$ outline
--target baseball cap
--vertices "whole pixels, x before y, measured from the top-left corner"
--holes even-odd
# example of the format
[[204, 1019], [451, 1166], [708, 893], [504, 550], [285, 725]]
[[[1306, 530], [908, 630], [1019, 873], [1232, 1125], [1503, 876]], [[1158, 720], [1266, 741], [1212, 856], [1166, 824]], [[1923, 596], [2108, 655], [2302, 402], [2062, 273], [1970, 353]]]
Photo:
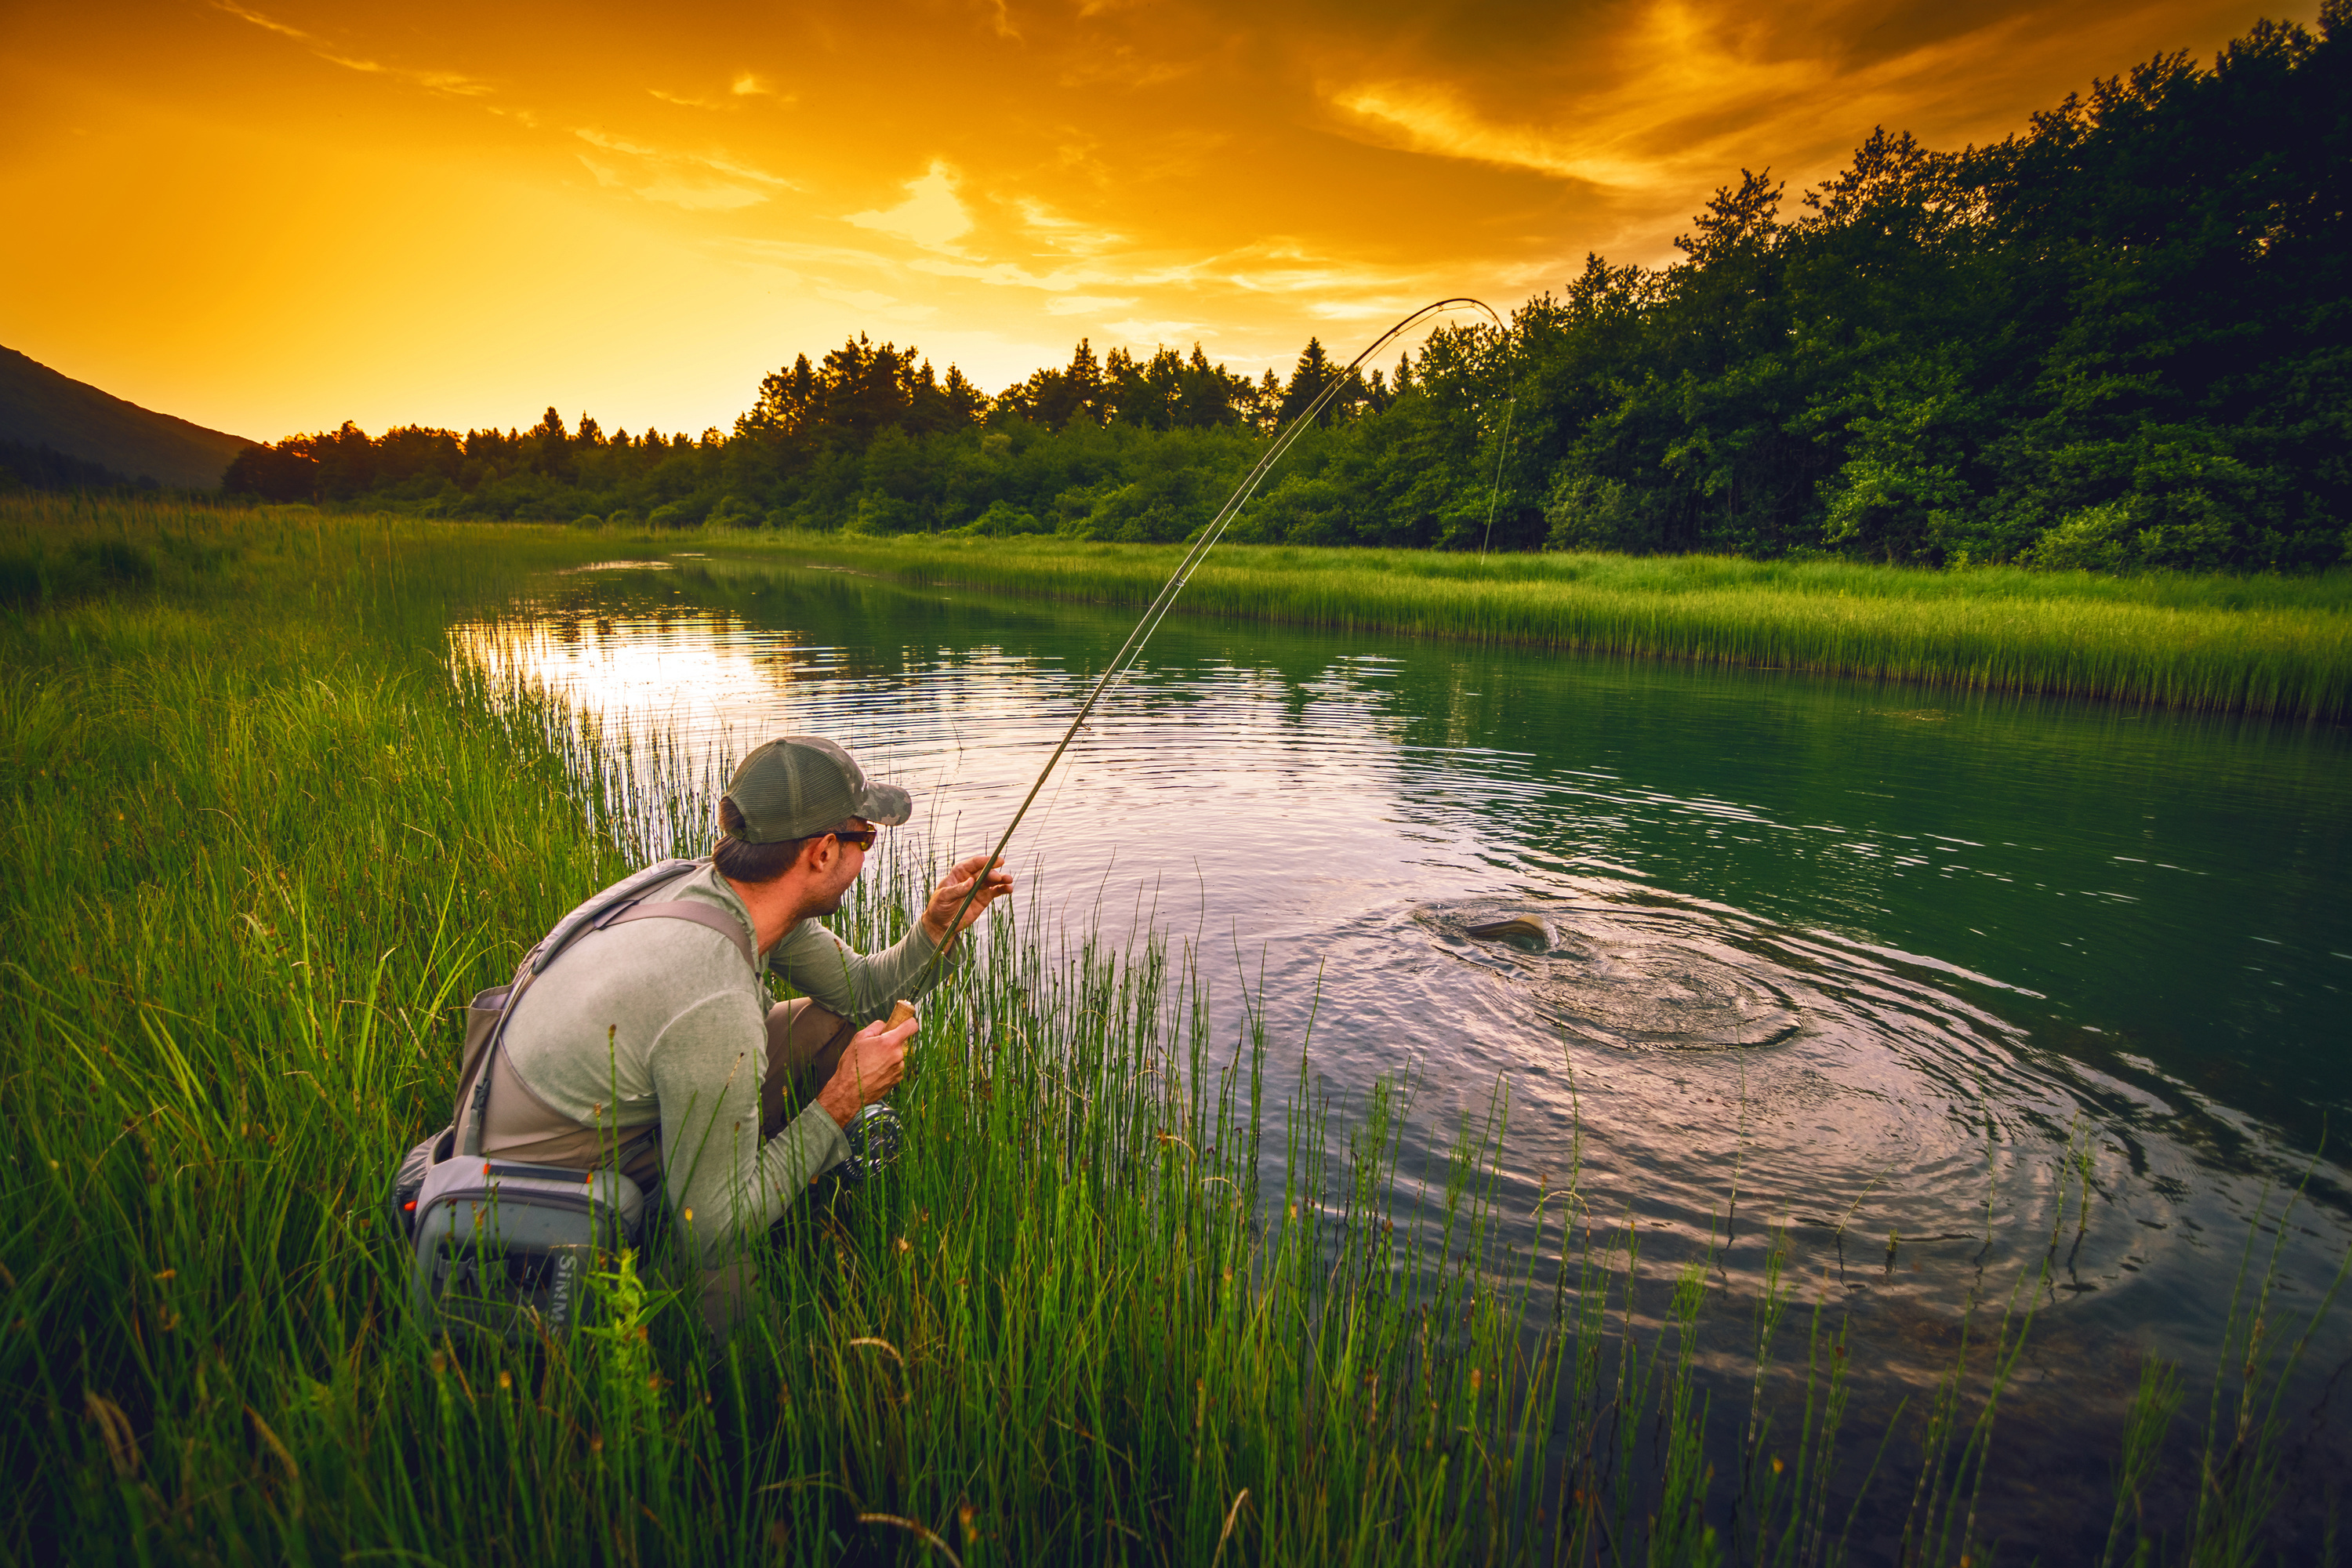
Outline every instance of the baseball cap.
[[812, 736], [784, 736], [763, 744], [748, 754], [732, 775], [724, 797], [732, 802], [745, 822], [741, 840], [757, 844], [795, 840], [828, 832], [851, 816], [862, 817], [879, 826], [903, 825], [911, 816], [910, 797], [902, 787], [870, 782], [846, 751], [832, 741]]

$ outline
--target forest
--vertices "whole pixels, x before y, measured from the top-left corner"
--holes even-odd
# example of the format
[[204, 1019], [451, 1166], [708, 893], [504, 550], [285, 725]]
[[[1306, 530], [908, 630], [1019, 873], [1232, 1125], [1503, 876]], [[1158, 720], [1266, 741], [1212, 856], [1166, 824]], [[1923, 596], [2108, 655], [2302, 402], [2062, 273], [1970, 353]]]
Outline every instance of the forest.
[[2326, 0], [2316, 27], [2263, 21], [2206, 64], [2174, 52], [2090, 86], [1996, 144], [1937, 152], [1906, 133], [1874, 131], [1842, 174], [1794, 197], [1767, 172], [1743, 171], [1705, 204], [1670, 265], [1654, 268], [1589, 256], [1573, 279], [1521, 305], [1505, 328], [1448, 327], [1394, 365], [1357, 373], [1311, 338], [1287, 380], [1234, 374], [1193, 348], [1097, 356], [1090, 343], [992, 397], [916, 349], [857, 337], [766, 376], [731, 431], [614, 433], [551, 409], [530, 430], [335, 429], [248, 450], [224, 481], [230, 493], [425, 513], [642, 527], [702, 526], [1173, 542], [1202, 527], [1275, 431], [1338, 374], [1343, 389], [1234, 528], [1261, 543], [1823, 556], [1947, 567], [1998, 562], [2048, 568], [2315, 570], [2352, 557], [2352, 0]]

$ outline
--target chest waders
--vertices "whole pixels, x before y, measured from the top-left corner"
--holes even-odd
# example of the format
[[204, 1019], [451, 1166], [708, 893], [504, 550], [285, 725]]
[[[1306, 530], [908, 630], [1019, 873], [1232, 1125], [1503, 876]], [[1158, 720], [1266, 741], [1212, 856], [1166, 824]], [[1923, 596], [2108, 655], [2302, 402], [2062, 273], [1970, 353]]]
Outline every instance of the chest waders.
[[477, 994], [468, 1006], [456, 1114], [450, 1126], [410, 1149], [397, 1170], [387, 1202], [393, 1231], [411, 1244], [411, 1299], [427, 1330], [461, 1329], [511, 1342], [568, 1336], [580, 1321], [583, 1288], [599, 1256], [638, 1246], [642, 1238], [647, 1195], [621, 1168], [625, 1157], [657, 1135], [658, 1125], [616, 1142], [601, 1163], [591, 1169], [500, 1161], [481, 1152], [494, 1062], [517, 1003], [576, 940], [587, 932], [646, 919], [677, 919], [701, 924], [728, 937], [757, 973], [756, 958], [740, 920], [707, 902], [644, 902], [646, 893], [708, 863], [675, 858], [651, 866], [591, 897], [568, 913], [523, 959], [509, 984]]

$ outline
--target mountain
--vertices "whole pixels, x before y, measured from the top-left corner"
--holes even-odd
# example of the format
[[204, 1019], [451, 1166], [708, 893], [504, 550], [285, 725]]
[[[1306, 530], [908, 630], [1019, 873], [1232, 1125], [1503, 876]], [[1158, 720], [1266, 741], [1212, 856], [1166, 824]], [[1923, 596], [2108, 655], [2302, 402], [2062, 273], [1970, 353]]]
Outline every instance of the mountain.
[[0, 441], [31, 448], [46, 447], [81, 463], [98, 465], [128, 481], [149, 478], [160, 485], [190, 489], [217, 489], [226, 468], [237, 452], [256, 443], [140, 406], [62, 374], [14, 350], [0, 348]]

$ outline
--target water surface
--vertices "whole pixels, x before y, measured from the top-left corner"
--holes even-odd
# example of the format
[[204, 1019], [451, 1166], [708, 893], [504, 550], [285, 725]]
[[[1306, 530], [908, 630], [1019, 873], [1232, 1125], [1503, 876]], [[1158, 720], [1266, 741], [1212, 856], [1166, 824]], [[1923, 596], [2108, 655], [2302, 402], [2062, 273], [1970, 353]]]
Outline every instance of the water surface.
[[[2282, 1312], [2307, 1315], [2352, 1238], [2352, 1189], [2324, 1142], [2352, 1124], [2352, 899], [2345, 889], [2352, 758], [2345, 730], [2090, 703], [1216, 622], [1171, 620], [1050, 784], [1013, 851], [1055, 911], [1123, 923], [1140, 916], [1198, 943], [1223, 1030], [1239, 1032], [1245, 992], [1261, 992], [1276, 1045], [1345, 1106], [1379, 1076], [1411, 1073], [1415, 1122], [1432, 1147], [1507, 1090], [1505, 1208], [1521, 1215], [1572, 1176], [1586, 1225], [1639, 1224], [1647, 1258], [1666, 1267], [1713, 1240], [1727, 1296], [1751, 1290], [1777, 1229], [1810, 1285], [1844, 1299], [1880, 1384], [1860, 1395], [1865, 1414], [1940, 1368], [1967, 1301], [2036, 1279], [2044, 1318], [2017, 1419], [2049, 1431], [2052, 1468], [2102, 1478], [2139, 1352], [2209, 1367], [2256, 1210], [2309, 1174], [2284, 1249]], [[831, 734], [918, 795], [917, 830], [960, 853], [992, 841], [1129, 619], [1076, 606], [887, 585], [837, 572], [685, 556], [554, 576], [498, 624], [459, 627], [459, 641], [610, 716], [666, 722], [716, 757], [791, 731]], [[2314, 1348], [2314, 1396], [2352, 1348], [2339, 1307]], [[1511, 918], [1529, 924], [1511, 940], [1479, 941], [1468, 928]]]

